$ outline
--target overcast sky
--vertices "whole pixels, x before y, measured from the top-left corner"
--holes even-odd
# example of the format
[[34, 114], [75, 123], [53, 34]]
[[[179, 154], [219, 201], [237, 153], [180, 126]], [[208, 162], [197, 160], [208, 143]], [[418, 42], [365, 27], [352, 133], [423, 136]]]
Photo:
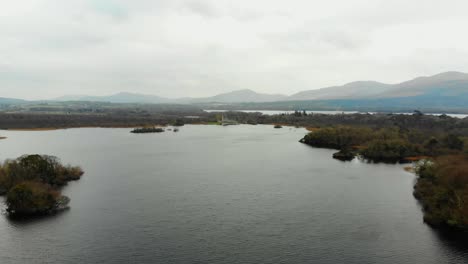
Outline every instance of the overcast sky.
[[29, 99], [42, 99], [74, 94], [104, 95], [124, 91], [152, 94], [169, 97], [204, 96], [240, 89], [252, 89], [259, 92], [291, 94], [303, 90], [314, 89], [359, 80], [375, 80], [390, 83], [395, 83], [418, 76], [453, 70], [468, 72], [468, 0], [328, 0], [324, 1], [302, 0], [275, 1], [271, 0], [114, 0], [24, 0], [20, 1], [3, 1], [0, 10], [0, 97], [13, 97]]

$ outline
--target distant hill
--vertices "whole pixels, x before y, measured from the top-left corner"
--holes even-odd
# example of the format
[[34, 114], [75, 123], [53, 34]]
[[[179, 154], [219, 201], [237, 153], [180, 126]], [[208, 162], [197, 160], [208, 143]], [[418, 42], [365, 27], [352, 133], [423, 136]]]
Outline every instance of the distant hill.
[[202, 98], [196, 98], [189, 100], [192, 102], [208, 102], [229, 103], [252, 102], [265, 102], [280, 101], [289, 98], [285, 95], [277, 94], [266, 94], [258, 93], [254, 91], [247, 89], [243, 90], [239, 90], [221, 94], [210, 97]]
[[288, 100], [315, 100], [338, 99], [342, 99], [365, 98], [372, 97], [387, 91], [391, 89], [392, 85], [377, 82], [373, 81], [357, 81], [340, 86], [336, 86], [313, 90], [303, 91], [292, 95], [288, 97]]
[[392, 86], [389, 90], [377, 95], [376, 98], [396, 98], [401, 97], [424, 96], [464, 96], [468, 95], [468, 74], [459, 72], [445, 72], [437, 75], [425, 77], [421, 77]]
[[336, 86], [313, 90], [303, 91], [276, 102], [248, 103], [243, 103], [228, 105], [224, 107], [228, 109], [251, 109], [288, 110], [304, 109], [311, 110], [338, 110], [381, 111], [411, 111], [415, 109], [419, 109], [432, 112], [468, 112], [468, 74], [459, 72], [445, 72], [433, 76], [421, 77], [408, 81], [396, 84], [386, 84], [373, 81], [363, 81], [350, 83], [340, 86]]
[[6, 105], [13, 104], [20, 104], [28, 102], [28, 101], [20, 99], [10, 98], [8, 98], [0, 97], [0, 104]]
[[374, 81], [358, 81], [339, 86], [335, 86], [312, 90], [307, 90], [288, 96], [280, 94], [270, 94], [258, 93], [252, 90], [247, 89], [234, 91], [220, 94], [214, 96], [201, 98], [180, 98], [172, 99], [151, 95], [123, 92], [107, 96], [88, 96], [84, 95], [66, 96], [54, 99], [60, 101], [97, 101], [117, 103], [253, 103], [283, 101], [327, 100], [364, 99], [375, 99], [409, 97], [422, 96], [426, 98], [431, 97], [437, 97], [468, 96], [468, 74], [459, 72], [446, 72], [432, 76], [415, 78], [415, 79], [396, 84], [387, 84]]
[[60, 97], [55, 99], [55, 101], [87, 101], [100, 102], [123, 103], [166, 103], [171, 101], [170, 99], [152, 95], [139, 94], [135, 93], [123, 92], [107, 96], [90, 96], [84, 95], [66, 96]]
[[303, 91], [288, 97], [288, 100], [323, 100], [346, 99], [365, 99], [394, 98], [420, 96], [463, 96], [468, 95], [468, 74], [459, 72], [446, 72], [432, 76], [415, 78], [415, 79], [397, 84], [386, 84], [373, 81], [361, 81], [349, 83], [341, 86], [336, 86], [313, 90]]
[[211, 102], [226, 103], [249, 102], [266, 102], [283, 100], [288, 97], [284, 95], [272, 94], [263, 94], [254, 92], [254, 91], [245, 89], [221, 94], [210, 97], [200, 98], [180, 98], [172, 99], [151, 95], [123, 92], [107, 96], [97, 96], [77, 95], [65, 96], [54, 99], [56, 101], [95, 101], [100, 102], [123, 103], [202, 103]]
[[[412, 108], [449, 110], [454, 111], [468, 111], [468, 74], [459, 72], [446, 72], [431, 76], [417, 78], [397, 84], [387, 84], [374, 81], [361, 81], [349, 83], [344, 85], [304, 91], [288, 96], [277, 94], [265, 94], [246, 89], [234, 91], [203, 98], [184, 98], [170, 99], [157, 96], [132, 93], [120, 93], [108, 96], [68, 96], [55, 99], [62, 101], [98, 101], [116, 103], [152, 103], [203, 104], [203, 107], [218, 107], [219, 102], [227, 107], [251, 109], [302, 109], [343, 110], [364, 109], [373, 111], [397, 109], [411, 110]], [[5, 98], [4, 101], [12, 102], [16, 99]]]
[[58, 97], [51, 100], [52, 101], [82, 101], [80, 100], [84, 98], [89, 96], [87, 95], [66, 95], [64, 96]]

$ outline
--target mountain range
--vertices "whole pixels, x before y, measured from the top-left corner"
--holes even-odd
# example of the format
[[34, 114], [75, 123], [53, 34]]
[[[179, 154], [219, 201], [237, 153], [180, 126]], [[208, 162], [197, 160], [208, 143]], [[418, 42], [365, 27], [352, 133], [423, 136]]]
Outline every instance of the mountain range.
[[374, 81], [358, 81], [339, 86], [335, 86], [318, 89], [304, 91], [288, 96], [280, 94], [265, 94], [246, 89], [219, 94], [211, 97], [199, 98], [179, 98], [175, 99], [167, 98], [151, 95], [123, 92], [107, 96], [66, 96], [54, 99], [58, 101], [97, 101], [119, 103], [250, 103], [284, 101], [324, 100], [351, 99], [376, 99], [391, 98], [414, 97], [437, 97], [435, 96], [449, 97], [468, 96], [468, 74], [459, 72], [446, 72], [441, 74], [425, 77], [419, 77], [411, 80], [396, 84], [387, 84]]
[[52, 100], [57, 101], [82, 101], [101, 102], [124, 103], [163, 103], [170, 102], [171, 99], [161, 97], [154, 95], [140, 94], [136, 93], [124, 92], [119, 93], [107, 96], [99, 96], [79, 95], [75, 95], [63, 96]]
[[[118, 103], [183, 104], [236, 104], [240, 106], [276, 108], [280, 109], [293, 108], [314, 108], [321, 107], [328, 109], [390, 109], [394, 107], [406, 108], [417, 107], [425, 108], [434, 107], [441, 109], [451, 108], [468, 110], [468, 73], [451, 71], [431, 76], [421, 77], [395, 84], [387, 84], [374, 81], [358, 81], [343, 85], [303, 91], [289, 96], [278, 94], [265, 94], [246, 89], [219, 94], [211, 97], [197, 98], [166, 98], [154, 95], [123, 92], [107, 96], [94, 96], [84, 95], [64, 96], [50, 101], [85, 101]], [[29, 102], [22, 99], [0, 98], [0, 104], [20, 104]]]
[[161, 97], [153, 95], [142, 94], [126, 92], [123, 92], [107, 96], [99, 96], [77, 95], [59, 97], [54, 99], [56, 101], [90, 101], [97, 102], [95, 101], [118, 103], [185, 103], [204, 103], [208, 102], [227, 103], [254, 102], [265, 102], [278, 101], [287, 99], [287, 95], [271, 94], [266, 94], [258, 93], [248, 89], [244, 89], [216, 95], [211, 97], [199, 98], [178, 98], [174, 99]]

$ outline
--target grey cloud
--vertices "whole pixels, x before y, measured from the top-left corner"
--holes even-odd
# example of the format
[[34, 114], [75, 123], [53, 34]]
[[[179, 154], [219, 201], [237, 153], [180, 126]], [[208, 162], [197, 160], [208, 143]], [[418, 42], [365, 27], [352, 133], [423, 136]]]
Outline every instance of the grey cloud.
[[385, 82], [396, 82], [416, 76], [448, 70], [467, 71], [468, 37], [463, 34], [468, 21], [464, 13], [468, 6], [467, 1], [451, 0], [429, 5], [423, 0], [407, 1], [360, 0], [340, 1], [336, 0], [322, 1], [212, 0], [105, 1], [73, 0], [62, 2], [43, 0], [28, 3], [7, 2], [0, 11], [0, 97], [42, 98], [85, 93], [99, 95], [123, 91], [139, 92], [171, 97], [180, 96], [207, 96], [215, 93], [248, 88], [263, 92], [290, 94], [305, 89], [313, 89], [363, 79], [373, 79]]
[[215, 7], [208, 1], [194, 0], [190, 1], [188, 1], [185, 5], [186, 8], [190, 11], [209, 18], [218, 16], [219, 14]]

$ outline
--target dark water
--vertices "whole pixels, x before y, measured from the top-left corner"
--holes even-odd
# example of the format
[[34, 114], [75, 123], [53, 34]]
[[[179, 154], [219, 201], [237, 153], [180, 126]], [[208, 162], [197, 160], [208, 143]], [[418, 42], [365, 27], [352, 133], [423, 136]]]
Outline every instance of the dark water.
[[270, 126], [184, 126], [179, 133], [168, 132], [160, 134], [131, 134], [128, 129], [75, 129], [40, 132], [0, 131], [8, 139], [0, 141], [0, 159], [18, 156], [25, 153], [41, 153], [59, 156], [64, 163], [80, 164], [86, 173], [82, 179], [69, 185], [63, 192], [72, 198], [70, 210], [52, 217], [27, 221], [14, 221], [0, 215], [0, 263], [355, 263], [465, 263], [468, 259], [465, 246], [435, 232], [423, 223], [420, 208], [411, 195], [414, 176], [402, 170], [402, 166], [365, 164], [358, 162], [344, 163], [331, 159], [332, 150], [315, 149], [296, 142], [306, 132], [301, 129], [274, 129]]

